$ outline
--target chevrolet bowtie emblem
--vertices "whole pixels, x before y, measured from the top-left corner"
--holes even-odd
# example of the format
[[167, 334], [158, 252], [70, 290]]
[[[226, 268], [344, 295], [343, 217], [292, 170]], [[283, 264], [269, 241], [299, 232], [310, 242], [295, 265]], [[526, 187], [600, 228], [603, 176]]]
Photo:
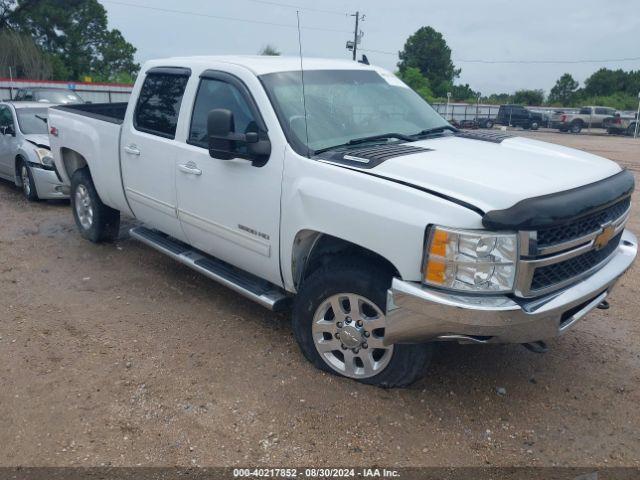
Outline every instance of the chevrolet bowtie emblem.
[[602, 232], [595, 238], [594, 245], [596, 250], [600, 250], [609, 243], [609, 241], [613, 238], [615, 233], [615, 229], [614, 225], [603, 226]]

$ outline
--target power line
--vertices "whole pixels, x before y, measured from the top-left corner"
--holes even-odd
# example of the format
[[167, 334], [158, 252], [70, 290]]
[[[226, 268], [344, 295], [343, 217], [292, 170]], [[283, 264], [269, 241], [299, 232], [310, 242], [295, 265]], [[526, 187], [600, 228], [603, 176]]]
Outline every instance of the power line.
[[624, 62], [627, 61], [640, 61], [640, 57], [626, 57], [628, 58], [606, 59], [595, 59], [591, 60], [587, 59], [575, 60], [467, 60], [457, 59], [456, 62], [463, 63], [499, 64], [575, 64], [598, 63]]
[[333, 14], [343, 16], [349, 15], [345, 12], [341, 12], [337, 11], [320, 9], [311, 7], [301, 7], [296, 5], [266, 0], [247, 0], [255, 3], [259, 3], [269, 5], [295, 9], [299, 11], [309, 11], [321, 13]]
[[[471, 60], [461, 59], [454, 59], [455, 62], [460, 63], [500, 64], [575, 64], [598, 63], [627, 62], [625, 61], [640, 61], [640, 57], [625, 57], [627, 58], [605, 59], [595, 59], [565, 60], [489, 60], [475, 59]], [[398, 55], [398, 52], [381, 51], [383, 50], [365, 49], [361, 48], [360, 50], [363, 51], [388, 55]]]
[[[282, 27], [287, 28], [297, 28], [297, 26], [293, 24], [287, 24], [249, 19], [234, 17], [207, 14], [205, 13], [156, 7], [129, 3], [116, 0], [103, 0], [103, 2], [108, 3], [155, 11], [166, 13], [187, 15], [201, 17], [217, 19], [230, 21], [234, 21], [257, 24]], [[323, 31], [337, 33], [352, 33], [350, 31], [318, 27], [310, 27], [308, 26], [303, 29], [310, 30]]]

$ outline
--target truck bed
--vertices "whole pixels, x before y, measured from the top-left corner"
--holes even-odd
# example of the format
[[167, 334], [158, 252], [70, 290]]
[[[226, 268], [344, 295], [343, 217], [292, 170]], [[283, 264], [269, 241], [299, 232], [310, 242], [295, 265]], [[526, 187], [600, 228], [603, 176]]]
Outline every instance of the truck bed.
[[68, 105], [53, 107], [54, 108], [70, 112], [75, 114], [82, 115], [117, 124], [122, 124], [124, 119], [127, 108], [127, 102], [123, 102], [121, 103], [93, 103]]
[[64, 185], [71, 185], [71, 179], [67, 170], [67, 161], [72, 165], [78, 161], [85, 161], [91, 172], [96, 190], [104, 203], [111, 207], [129, 214], [129, 210], [124, 193], [120, 171], [120, 135], [128, 103], [108, 103], [104, 104], [86, 104], [58, 106], [49, 109], [49, 125], [57, 133], [49, 135], [52, 154]]

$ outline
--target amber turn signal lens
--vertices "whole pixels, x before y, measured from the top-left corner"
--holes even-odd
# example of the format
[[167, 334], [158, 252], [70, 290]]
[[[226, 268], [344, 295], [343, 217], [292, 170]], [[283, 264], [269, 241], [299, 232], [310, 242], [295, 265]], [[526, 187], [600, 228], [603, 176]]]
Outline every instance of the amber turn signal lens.
[[449, 237], [448, 232], [440, 230], [436, 230], [433, 236], [430, 247], [429, 252], [430, 255], [436, 255], [442, 257], [446, 257], [446, 248]]
[[426, 280], [434, 284], [444, 284], [445, 281], [446, 265], [444, 262], [432, 259], [428, 262], [426, 274]]

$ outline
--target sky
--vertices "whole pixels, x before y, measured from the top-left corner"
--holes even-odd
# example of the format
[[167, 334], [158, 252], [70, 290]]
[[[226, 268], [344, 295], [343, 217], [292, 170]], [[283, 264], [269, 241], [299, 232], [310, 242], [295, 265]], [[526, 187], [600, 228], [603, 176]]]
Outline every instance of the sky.
[[[600, 67], [640, 70], [640, 60], [624, 61], [620, 59], [640, 57], [640, 0], [457, 0], [453, 1], [413, 0], [207, 0], [100, 0], [107, 10], [110, 27], [121, 30], [126, 39], [138, 49], [136, 59], [141, 62], [151, 59], [174, 56], [229, 54], [256, 54], [265, 44], [275, 45], [284, 55], [298, 55], [298, 36], [296, 26], [296, 6], [300, 12], [303, 55], [311, 57], [351, 58], [345, 47], [346, 41], [353, 38], [354, 17], [348, 15], [358, 11], [366, 16], [360, 27], [364, 34], [360, 47], [372, 63], [394, 71], [398, 61], [397, 54], [409, 36], [422, 26], [431, 26], [442, 33], [451, 49], [454, 64], [463, 70], [456, 83], [466, 83], [484, 95], [527, 88], [540, 88], [548, 92], [562, 74], [568, 72], [581, 82]], [[476, 63], [472, 61], [494, 62], [515, 61], [559, 63]], [[565, 63], [585, 60], [594, 61], [587, 63]]]

